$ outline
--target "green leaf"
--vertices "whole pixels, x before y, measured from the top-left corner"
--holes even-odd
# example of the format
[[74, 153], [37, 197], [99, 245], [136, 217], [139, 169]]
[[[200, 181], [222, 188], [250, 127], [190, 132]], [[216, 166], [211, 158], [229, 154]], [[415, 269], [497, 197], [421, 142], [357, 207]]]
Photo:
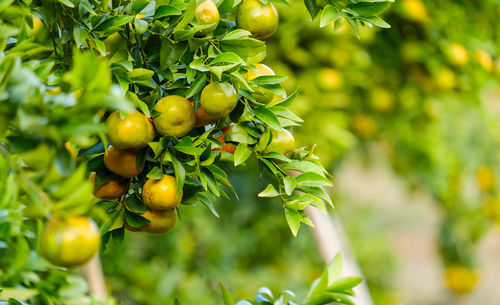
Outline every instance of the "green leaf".
[[164, 175], [162, 171], [158, 166], [154, 166], [152, 170], [147, 174], [147, 178], [152, 179], [161, 179], [163, 176]]
[[273, 159], [279, 160], [285, 162], [291, 162], [291, 160], [282, 154], [277, 152], [271, 152], [261, 156], [262, 158]]
[[341, 15], [335, 7], [331, 5], [326, 5], [328, 6], [325, 6], [321, 14], [320, 19], [320, 27], [323, 27], [331, 23], [336, 21]]
[[373, 16], [369, 17], [358, 17], [359, 20], [362, 20], [370, 23], [381, 28], [391, 28], [390, 24], [389, 24], [378, 16]]
[[179, 196], [183, 190], [186, 174], [184, 167], [180, 161], [172, 155], [172, 161], [174, 169], [175, 177], [176, 177], [177, 191], [176, 193], [178, 197]]
[[266, 51], [266, 46], [264, 42], [253, 38], [244, 38], [232, 39], [225, 38], [220, 41], [220, 46], [223, 51], [228, 52], [232, 52], [239, 55], [240, 57], [245, 58], [251, 57], [260, 53]]
[[218, 213], [215, 209], [213, 205], [213, 200], [210, 195], [210, 198], [208, 194], [204, 192], [205, 193], [198, 193], [197, 196], [201, 203], [208, 207], [213, 214], [214, 215], [217, 217], [220, 217]]
[[253, 79], [252, 78], [252, 82], [258, 85], [274, 84], [278, 84], [288, 79], [289, 78], [285, 76], [271, 75], [262, 75], [264, 76], [259, 76]]
[[202, 90], [204, 87], [208, 78], [206, 74], [201, 74], [196, 78], [189, 88], [186, 94], [186, 98], [189, 98], [193, 96]]
[[297, 185], [300, 186], [309, 186], [316, 187], [327, 186], [331, 186], [332, 184], [328, 179], [321, 175], [311, 172], [306, 172], [296, 177]]
[[88, 36], [88, 32], [84, 29], [78, 26], [76, 26], [73, 31], [73, 36], [76, 44], [79, 48], [81, 46]]
[[374, 16], [379, 14], [386, 10], [389, 5], [390, 5], [390, 1], [384, 1], [382, 2], [361, 2], [348, 4], [347, 7], [348, 10], [357, 14], [360, 16]]
[[258, 197], [275, 197], [280, 195], [276, 190], [272, 184], [269, 184], [265, 189], [258, 194]]
[[73, 1], [67, 0], [58, 0], [56, 1], [62, 4], [71, 8], [74, 8], [75, 7], [73, 3], [71, 2]]
[[223, 285], [224, 284], [220, 283], [220, 287], [223, 300], [224, 304], [225, 305], [234, 305], [234, 301], [233, 298]]
[[297, 235], [300, 225], [300, 215], [298, 211], [296, 210], [285, 207], [285, 214], [287, 222], [294, 236], [298, 236]]
[[294, 177], [288, 176], [287, 176], [283, 178], [284, 187], [285, 189], [285, 193], [290, 196], [294, 190], [297, 185], [297, 183]]
[[332, 292], [344, 292], [345, 290], [349, 290], [360, 284], [363, 280], [362, 278], [358, 277], [347, 277], [336, 280], [328, 286], [327, 291]]
[[182, 30], [192, 21], [195, 16], [196, 2], [196, 0], [190, 0], [188, 4], [187, 9], [183, 12], [183, 16], [173, 31], [174, 34]]
[[249, 158], [252, 153], [252, 152], [245, 144], [239, 143], [235, 151], [234, 156], [234, 166], [237, 166], [243, 163]]
[[290, 120], [298, 122], [303, 122], [303, 120], [287, 108], [282, 106], [272, 106], [268, 108], [268, 109], [275, 113], [277, 116], [289, 119]]
[[268, 109], [264, 107], [260, 107], [254, 109], [255, 116], [265, 124], [272, 128], [273, 129], [277, 130], [281, 130], [281, 126], [279, 122], [279, 121], [274, 113]]
[[141, 199], [136, 196], [135, 194], [130, 194], [132, 195], [127, 196], [125, 200], [125, 207], [130, 211], [134, 213], [143, 213], [145, 212], [147, 208]]
[[181, 15], [182, 13], [182, 11], [177, 8], [173, 6], [167, 5], [162, 5], [156, 9], [154, 16], [154, 19], [156, 19], [168, 16], [174, 16]]
[[304, 3], [311, 17], [311, 19], [314, 19], [317, 15], [319, 11], [319, 9], [316, 5], [316, 1], [314, 0], [304, 0]]
[[168, 38], [163, 38], [161, 42], [160, 55], [160, 67], [162, 70], [166, 70], [170, 67], [179, 61], [186, 51], [188, 46], [186, 42], [172, 43]]
[[299, 88], [297, 88], [292, 94], [285, 99], [279, 103], [274, 106], [279, 106], [286, 107], [290, 105], [293, 100], [297, 97], [299, 92]]
[[139, 228], [150, 223], [150, 220], [147, 219], [141, 216], [131, 212], [128, 210], [126, 210], [124, 214], [124, 218], [127, 224], [132, 227], [135, 228]]
[[342, 268], [343, 262], [342, 257], [340, 253], [337, 253], [333, 260], [329, 263], [328, 268], [328, 279], [329, 277], [328, 286], [329, 286], [337, 280], [340, 276], [342, 272]]
[[139, 81], [141, 81], [150, 79], [155, 73], [152, 71], [147, 69], [141, 68], [137, 68], [127, 73], [132, 82]]
[[107, 34], [111, 34], [112, 33], [120, 30], [122, 26], [133, 21], [134, 17], [132, 16], [114, 16], [110, 18], [99, 24], [94, 30], [95, 31], [103, 32]]

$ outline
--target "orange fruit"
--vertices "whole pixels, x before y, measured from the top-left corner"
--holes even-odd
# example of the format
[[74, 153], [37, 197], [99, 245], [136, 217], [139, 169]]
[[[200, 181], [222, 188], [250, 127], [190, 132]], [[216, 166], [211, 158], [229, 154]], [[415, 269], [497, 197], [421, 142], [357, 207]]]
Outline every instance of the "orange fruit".
[[169, 231], [174, 228], [177, 222], [178, 217], [177, 210], [174, 208], [170, 209], [162, 210], [148, 210], [141, 214], [141, 216], [151, 221], [150, 223], [141, 228], [144, 231], [151, 233], [164, 233]]
[[98, 251], [100, 244], [100, 238], [98, 230], [94, 222], [89, 218], [82, 216], [71, 216], [66, 219], [53, 218], [48, 221], [41, 236], [41, 241], [40, 248], [42, 256], [55, 265], [68, 267], [82, 265], [91, 259]]
[[144, 202], [150, 209], [157, 210], [162, 210], [171, 209], [177, 207], [180, 203], [182, 199], [182, 190], [179, 196], [176, 195], [177, 189], [177, 185], [175, 177], [168, 175], [163, 175], [162, 179], [148, 179], [143, 187], [142, 193], [142, 197]]
[[199, 32], [201, 34], [207, 34], [213, 32], [217, 27], [220, 18], [218, 10], [216, 5], [210, 0], [206, 0], [201, 3], [196, 7], [195, 14], [196, 19], [200, 25], [212, 25], [209, 27], [204, 29]]
[[200, 101], [201, 105], [206, 113], [210, 116], [217, 118], [221, 118], [228, 115], [236, 106], [238, 99], [237, 93], [232, 85], [228, 83], [224, 82], [212, 82], [204, 87], [201, 94]]
[[[96, 189], [94, 189], [93, 194], [97, 197], [101, 199], [116, 199], [122, 196], [128, 191], [129, 185], [125, 178], [119, 176], [102, 185]], [[96, 173], [92, 172], [89, 178], [93, 186], [95, 185], [95, 177]]]
[[143, 114], [137, 111], [128, 114], [122, 119], [119, 111], [115, 111], [110, 115], [106, 121], [107, 136], [110, 144], [117, 148], [122, 149], [143, 146], [148, 137], [148, 126]]
[[220, 148], [215, 148], [212, 150], [220, 150], [228, 152], [234, 154], [236, 150], [237, 146], [233, 144], [229, 143], [225, 143], [224, 138], [225, 134], [236, 124], [233, 123], [228, 126], [222, 129], [222, 135], [216, 138], [222, 145], [222, 147]]
[[[195, 123], [195, 127], [202, 127], [217, 122], [219, 118], [217, 118], [213, 117], [206, 113], [206, 112], [200, 104], [200, 107], [196, 110], [195, 115], [196, 119]], [[192, 104], [193, 104], [192, 100], [191, 103]]]
[[286, 155], [290, 154], [294, 150], [295, 146], [295, 142], [294, 138], [290, 132], [285, 129], [279, 131], [273, 130], [271, 131], [272, 135], [272, 140], [264, 150], [263, 153], [266, 154], [270, 152], [277, 152]]
[[237, 25], [239, 28], [247, 30], [252, 33], [253, 38], [262, 39], [270, 37], [276, 30], [278, 26], [278, 15], [276, 10], [272, 3], [263, 4], [258, 0], [244, 0], [240, 5], [237, 11], [236, 18]]
[[160, 99], [156, 104], [154, 109], [162, 114], [153, 118], [153, 124], [159, 134], [163, 136], [170, 135], [176, 137], [181, 137], [187, 134], [191, 131], [195, 124], [196, 119], [194, 109], [190, 102], [183, 97], [176, 95], [172, 95]]
[[133, 148], [127, 149], [120, 149], [110, 146], [104, 156], [104, 163], [107, 168], [114, 173], [123, 177], [131, 178], [136, 176], [140, 174], [144, 168], [144, 163], [141, 168], [137, 168], [137, 157], [138, 149]]

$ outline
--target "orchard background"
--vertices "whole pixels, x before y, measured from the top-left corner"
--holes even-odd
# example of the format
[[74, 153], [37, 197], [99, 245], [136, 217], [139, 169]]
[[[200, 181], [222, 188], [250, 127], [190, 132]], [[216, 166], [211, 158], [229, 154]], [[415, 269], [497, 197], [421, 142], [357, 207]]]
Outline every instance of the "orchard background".
[[[360, 283], [357, 277], [340, 278], [340, 255], [325, 272], [304, 208], [310, 205], [329, 212], [335, 223], [342, 222], [375, 304], [496, 304], [499, 266], [494, 256], [500, 247], [496, 225], [500, 223], [500, 199], [498, 195], [498, 107], [500, 100], [499, 27], [495, 19], [500, 13], [499, 1], [304, 1], [273, 1], [280, 22], [267, 1], [256, 0], [207, 2], [185, 1], [5, 1], [0, 2], [0, 299], [11, 304], [100, 304], [102, 300], [89, 294], [89, 267], [77, 267], [90, 258], [101, 234], [100, 253], [109, 304], [234, 304], [233, 298], [241, 304], [285, 304], [296, 297], [299, 304], [326, 304], [335, 301], [351, 305], [350, 289]], [[71, 243], [59, 253], [55, 235], [45, 234], [53, 221], [68, 221], [84, 229], [87, 239]], [[170, 175], [163, 196], [175, 199], [153, 203], [146, 195], [145, 181], [160, 179]], [[108, 144], [132, 152], [132, 157], [113, 161]], [[263, 7], [265, 18], [257, 21], [244, 14], [248, 7]], [[174, 109], [159, 106], [166, 96], [177, 96]], [[148, 214], [158, 213], [176, 216], [158, 224]], [[103, 187], [115, 181], [116, 193], [108, 195]], [[171, 231], [157, 235], [134, 231]], [[77, 214], [94, 219], [98, 228]], [[133, 131], [120, 122], [134, 122]], [[291, 130], [294, 139], [281, 128]]]

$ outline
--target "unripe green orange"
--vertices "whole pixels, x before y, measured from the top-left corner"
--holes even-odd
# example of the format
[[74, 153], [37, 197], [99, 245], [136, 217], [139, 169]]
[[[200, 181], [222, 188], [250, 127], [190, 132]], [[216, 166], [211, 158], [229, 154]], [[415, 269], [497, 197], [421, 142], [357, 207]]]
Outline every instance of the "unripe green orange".
[[276, 10], [272, 3], [263, 4], [258, 0], [244, 0], [239, 6], [236, 17], [236, 21], [239, 28], [247, 30], [252, 33], [253, 38], [262, 39], [270, 37], [276, 30], [278, 25], [278, 15]]
[[143, 115], [140, 112], [136, 111], [126, 114], [124, 118], [122, 119], [119, 111], [115, 111], [110, 115], [106, 121], [107, 136], [110, 144], [117, 148], [122, 149], [142, 146], [147, 141], [148, 133], [148, 127]]
[[216, 5], [210, 0], [206, 0], [199, 4], [196, 8], [195, 12], [195, 16], [197, 20], [199, 25], [212, 25], [205, 29], [204, 29], [199, 32], [201, 34], [207, 34], [212, 32], [216, 29], [220, 19], [218, 10]]
[[190, 102], [182, 96], [172, 95], [160, 99], [156, 104], [154, 109], [162, 114], [153, 118], [153, 124], [159, 134], [163, 136], [170, 135], [176, 137], [181, 137], [187, 134], [191, 131], [195, 124], [196, 119], [194, 109]]
[[[285, 129], [279, 130], [281, 131], [272, 130], [272, 139], [263, 152], [264, 154], [272, 152], [277, 152], [286, 155], [290, 154], [294, 150], [295, 146], [295, 142], [294, 138], [290, 132]], [[262, 137], [260, 141], [262, 141]]]
[[231, 84], [224, 82], [213, 82], [204, 87], [201, 94], [200, 103], [204, 110], [209, 116], [217, 118], [221, 118], [228, 115], [236, 106], [238, 99], [237, 94], [234, 88]]
[[163, 175], [162, 179], [148, 179], [143, 187], [142, 193], [142, 197], [144, 202], [150, 209], [157, 210], [162, 210], [171, 209], [177, 207], [180, 203], [182, 199], [182, 191], [177, 197], [177, 185], [175, 177], [168, 175]]
[[98, 230], [94, 222], [89, 218], [81, 216], [71, 216], [66, 219], [54, 218], [48, 221], [41, 236], [41, 252], [42, 256], [55, 265], [68, 267], [82, 265], [91, 259], [98, 251], [100, 244], [100, 238]]

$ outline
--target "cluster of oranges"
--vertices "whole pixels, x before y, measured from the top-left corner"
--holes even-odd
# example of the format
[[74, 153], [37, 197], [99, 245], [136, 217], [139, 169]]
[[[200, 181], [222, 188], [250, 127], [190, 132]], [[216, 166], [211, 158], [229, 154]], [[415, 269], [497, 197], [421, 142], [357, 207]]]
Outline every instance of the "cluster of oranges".
[[[93, 192], [97, 198], [108, 200], [119, 199], [125, 201], [128, 195], [131, 180], [144, 172], [145, 162], [138, 161], [139, 154], [157, 137], [169, 136], [180, 138], [189, 134], [193, 129], [217, 123], [222, 118], [226, 117], [234, 110], [238, 102], [238, 94], [232, 83], [221, 81], [214, 81], [207, 84], [201, 91], [199, 108], [195, 109], [194, 102], [178, 95], [167, 95], [155, 103], [152, 119], [136, 109], [130, 112], [113, 112], [106, 119], [107, 138], [109, 145], [104, 154], [103, 160], [105, 168], [115, 175], [111, 180], [107, 179], [104, 183], [98, 182], [99, 172], [91, 172], [90, 181], [94, 187]], [[71, 216], [64, 218], [53, 217], [46, 225], [42, 238], [41, 254], [54, 264], [64, 266], [74, 266], [83, 264], [92, 258], [98, 250], [100, 243], [100, 237], [96, 226], [91, 219], [81, 216]], [[176, 224], [178, 217], [176, 208], [181, 203], [183, 196], [182, 189], [178, 189], [176, 177], [165, 174], [159, 179], [148, 179], [141, 187], [142, 200], [148, 209], [140, 215], [150, 222], [139, 228], [133, 227], [125, 222], [125, 228], [134, 231], [144, 231], [152, 233], [162, 233], [170, 231]], [[270, 2], [263, 4], [257, 0], [243, 0], [236, 13], [236, 22], [239, 28], [249, 31], [255, 39], [263, 39], [272, 35], [277, 30], [278, 18], [276, 10]], [[205, 35], [215, 31], [220, 20], [218, 8], [211, 0], [206, 0], [197, 6], [195, 12], [195, 20], [201, 27], [199, 34]], [[273, 136], [263, 153], [274, 151], [286, 154], [294, 150], [294, 138], [287, 130], [272, 131]], [[270, 90], [251, 84], [255, 100], [261, 104], [270, 104], [278, 97]], [[247, 69], [245, 76], [248, 81], [264, 75], [274, 75], [273, 71], [265, 65], [256, 62], [252, 67]], [[222, 146], [213, 150], [220, 150], [234, 154], [237, 146], [224, 141], [225, 134], [235, 125], [231, 123], [222, 129], [222, 134], [216, 137]]]

